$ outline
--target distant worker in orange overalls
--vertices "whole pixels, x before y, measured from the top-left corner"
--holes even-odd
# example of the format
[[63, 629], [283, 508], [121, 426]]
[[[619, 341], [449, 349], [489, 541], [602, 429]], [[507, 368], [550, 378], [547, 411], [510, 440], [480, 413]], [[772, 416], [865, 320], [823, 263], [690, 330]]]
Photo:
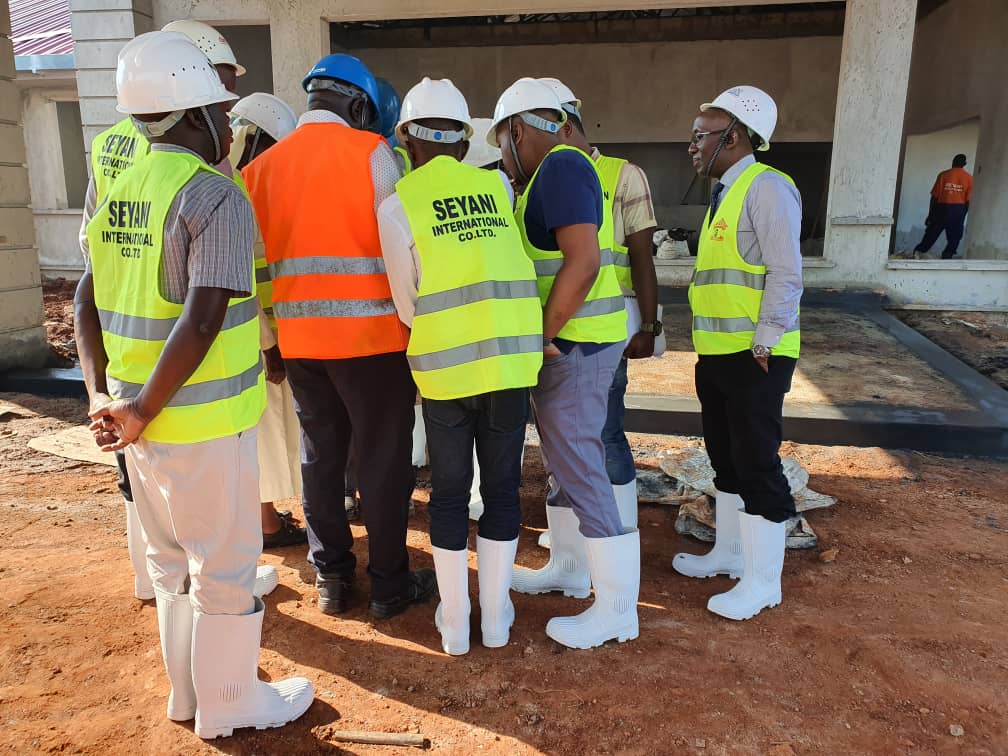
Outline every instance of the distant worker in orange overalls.
[[967, 159], [966, 154], [957, 154], [954, 158], [951, 168], [939, 173], [931, 191], [930, 209], [925, 223], [926, 229], [922, 241], [916, 246], [914, 252], [927, 253], [944, 230], [946, 237], [946, 246], [941, 255], [942, 260], [955, 257], [959, 243], [963, 235], [965, 221], [972, 195], [973, 176], [965, 170]]

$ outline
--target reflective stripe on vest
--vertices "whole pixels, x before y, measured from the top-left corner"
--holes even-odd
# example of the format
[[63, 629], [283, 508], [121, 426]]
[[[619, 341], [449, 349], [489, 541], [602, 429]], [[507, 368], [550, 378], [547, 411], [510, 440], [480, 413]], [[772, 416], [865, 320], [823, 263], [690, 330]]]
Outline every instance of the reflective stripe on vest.
[[279, 346], [286, 359], [343, 359], [405, 350], [409, 335], [396, 314], [381, 252], [370, 159], [383, 137], [335, 123], [306, 123], [253, 160], [243, 170], [262, 236], [272, 284], [272, 300]]
[[[166, 301], [159, 293], [159, 280], [166, 216], [178, 193], [198, 171], [217, 172], [190, 153], [154, 151], [114, 182], [105, 201], [87, 226], [90, 247], [95, 296], [108, 361], [106, 375], [110, 391], [114, 397], [134, 397], [149, 378], [183, 310], [183, 305]], [[165, 443], [194, 443], [229, 436], [255, 426], [265, 405], [265, 388], [259, 350], [259, 329], [255, 296], [232, 298], [225, 314], [224, 323], [199, 366], [142, 433], [145, 439]]]
[[[626, 340], [626, 314], [625, 305], [612, 260], [612, 233], [611, 210], [608, 215], [603, 201], [603, 223], [598, 232], [598, 238], [601, 255], [599, 271], [594, 282], [578, 312], [564, 325], [556, 336], [578, 342], [610, 343]], [[533, 262], [536, 270], [540, 301], [545, 304], [549, 296], [556, 273], [563, 264], [562, 252], [542, 250], [536, 247], [529, 241], [525, 226], [525, 212], [529, 195], [541, 167], [542, 162], [516, 203], [515, 215], [526, 253]], [[598, 171], [594, 162], [580, 150], [564, 145], [558, 145], [552, 149], [550, 154], [563, 150], [572, 150], [583, 157], [598, 177]]]
[[[604, 193], [608, 203], [608, 212], [614, 219], [615, 209], [615, 197], [622, 168], [628, 161], [623, 159], [600, 154], [595, 163], [598, 170]], [[633, 295], [631, 268], [628, 247], [618, 242], [614, 239], [612, 248], [614, 268], [618, 281], [624, 294]], [[614, 228], [615, 233], [615, 224], [613, 220]]]
[[130, 118], [126, 117], [108, 129], [99, 133], [92, 141], [91, 150], [91, 168], [96, 191], [96, 207], [101, 204], [118, 175], [150, 152], [150, 145], [147, 139], [139, 133]]
[[[724, 195], [713, 219], [709, 212], [701, 228], [695, 270], [689, 289], [689, 298], [693, 315], [692, 335], [695, 351], [702, 355], [731, 354], [751, 349], [758, 322], [765, 284], [766, 266], [748, 264], [738, 251], [737, 232], [747, 193], [756, 177], [773, 168], [757, 162], [745, 170]], [[797, 323], [793, 330], [787, 332], [772, 350], [773, 354], [797, 358], [800, 350], [800, 331]], [[779, 174], [792, 183], [791, 179], [784, 174]]]
[[[439, 156], [419, 167], [398, 182], [396, 190], [409, 223], [420, 262], [420, 282], [407, 356], [417, 386], [423, 398], [446, 400], [535, 385], [542, 362], [542, 314], [534, 268], [524, 251], [500, 173], [466, 165], [446, 156]], [[460, 216], [467, 222], [452, 221]]]
[[277, 328], [273, 309], [272, 286], [272, 281], [267, 263], [264, 257], [256, 257], [254, 261], [255, 265], [256, 287], [258, 300], [263, 311], [266, 315], [273, 330]]

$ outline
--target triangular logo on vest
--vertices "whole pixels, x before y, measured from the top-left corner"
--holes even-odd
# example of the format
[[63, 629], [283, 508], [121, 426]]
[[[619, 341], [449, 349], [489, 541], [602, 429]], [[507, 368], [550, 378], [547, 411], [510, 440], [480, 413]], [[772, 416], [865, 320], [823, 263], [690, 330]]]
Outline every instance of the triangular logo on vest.
[[712, 225], [711, 241], [724, 241], [725, 233], [728, 229], [728, 225], [725, 219], [721, 217]]

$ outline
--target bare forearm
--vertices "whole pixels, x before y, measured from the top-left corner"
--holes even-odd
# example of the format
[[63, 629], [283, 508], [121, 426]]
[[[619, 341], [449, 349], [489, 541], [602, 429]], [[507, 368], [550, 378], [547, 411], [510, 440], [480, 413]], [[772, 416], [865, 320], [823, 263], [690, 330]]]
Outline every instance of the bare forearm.
[[107, 357], [104, 347], [98, 313], [94, 300], [93, 283], [90, 270], [86, 270], [78, 285], [75, 295], [74, 304], [75, 314], [74, 325], [75, 339], [85, 385], [90, 399], [97, 394], [107, 394], [106, 375]]
[[630, 261], [632, 285], [640, 307], [642, 322], [647, 323], [653, 322], [657, 319], [658, 289], [656, 274], [652, 253], [652, 237], [655, 229], [651, 227], [629, 235], [626, 240]]
[[153, 371], [135, 399], [140, 414], [148, 418], [156, 416], [178, 390], [192, 375], [202, 362], [221, 328], [227, 309], [229, 293], [218, 289], [203, 288], [190, 290], [182, 313], [167, 340]]

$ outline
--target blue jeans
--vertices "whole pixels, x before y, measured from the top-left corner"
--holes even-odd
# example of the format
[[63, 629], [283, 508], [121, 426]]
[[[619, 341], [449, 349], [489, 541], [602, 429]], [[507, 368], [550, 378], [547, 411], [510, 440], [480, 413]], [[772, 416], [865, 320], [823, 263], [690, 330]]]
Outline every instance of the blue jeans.
[[602, 439], [605, 449], [606, 469], [610, 482], [614, 485], [622, 485], [632, 482], [636, 477], [634, 458], [624, 430], [625, 405], [624, 400], [628, 383], [627, 369], [629, 360], [623, 358], [620, 362], [614, 374], [613, 380], [609, 389], [606, 421], [602, 431]]
[[510, 541], [517, 539], [521, 521], [520, 496], [521, 463], [529, 408], [529, 390], [523, 388], [505, 390], [451, 400], [422, 400], [431, 473], [431, 494], [429, 506], [431, 544], [436, 547], [456, 551], [466, 549], [468, 540], [468, 512], [473, 474], [473, 453], [474, 443], [481, 474], [480, 490], [484, 505], [484, 512], [478, 523], [478, 534], [487, 540]]

